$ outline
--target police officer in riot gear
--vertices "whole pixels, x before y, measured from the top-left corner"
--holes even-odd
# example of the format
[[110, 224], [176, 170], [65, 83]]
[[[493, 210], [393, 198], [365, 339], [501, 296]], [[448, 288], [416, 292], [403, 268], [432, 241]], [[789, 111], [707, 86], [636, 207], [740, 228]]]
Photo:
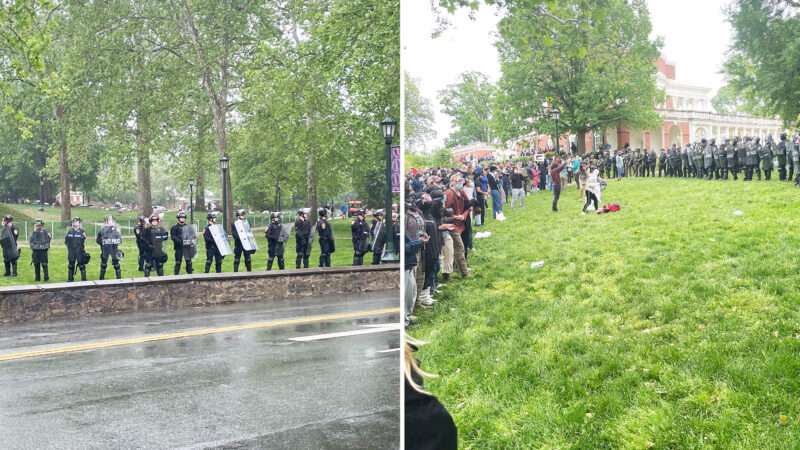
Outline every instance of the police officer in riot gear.
[[68, 282], [74, 281], [76, 265], [80, 271], [81, 277], [81, 281], [86, 281], [86, 265], [89, 261], [89, 256], [85, 251], [85, 245], [86, 235], [81, 226], [81, 220], [78, 216], [72, 219], [72, 228], [65, 234], [65, 242], [68, 252]]
[[205, 273], [209, 273], [213, 261], [216, 273], [222, 273], [222, 261], [224, 258], [217, 246], [216, 242], [210, 229], [211, 225], [216, 225], [216, 214], [210, 212], [207, 216], [207, 224], [203, 233], [206, 251]]
[[45, 229], [43, 220], [37, 219], [35, 223], [35, 228], [29, 239], [29, 245], [32, 252], [32, 263], [34, 267], [35, 275], [35, 281], [39, 283], [43, 271], [45, 282], [49, 281], [48, 256], [48, 251], [50, 247], [52, 237], [50, 233]]
[[[734, 143], [737, 150], [737, 171], [742, 170], [745, 179], [746, 177], [747, 155], [747, 150], [746, 143], [741, 139], [737, 137]], [[733, 178], [736, 179], [736, 176]]]
[[138, 222], [134, 229], [134, 233], [136, 241], [138, 252], [138, 271], [144, 272], [145, 254], [143, 235], [146, 228], [146, 217], [141, 214], [138, 218]]
[[[800, 179], [800, 148], [798, 148], [797, 136], [795, 136], [795, 139], [787, 139], [787, 160], [791, 161], [791, 165], [789, 166], [788, 181], [794, 181], [796, 185]], [[796, 173], [796, 179], [795, 176], [795, 171]]]
[[280, 212], [273, 212], [271, 215], [271, 221], [265, 232], [265, 235], [268, 241], [268, 257], [267, 268], [268, 272], [272, 268], [274, 259], [277, 257], [279, 270], [283, 270], [285, 267], [284, 261], [285, 245], [285, 240], [282, 239], [283, 228], [281, 224]]
[[728, 171], [727, 166], [728, 160], [727, 162], [728, 142], [726, 138], [719, 147], [719, 161], [718, 165], [719, 167], [718, 171], [720, 179], [727, 180], [727, 173]]
[[163, 242], [169, 239], [169, 234], [166, 229], [160, 226], [160, 217], [156, 214], [152, 214], [149, 220], [150, 226], [144, 231], [144, 243], [146, 251], [146, 257], [144, 271], [144, 276], [149, 276], [151, 271], [155, 270], [158, 276], [164, 276], [164, 265], [169, 258], [163, 248]]
[[705, 138], [701, 139], [701, 143], [703, 158], [703, 167], [704, 177], [709, 180], [713, 178], [713, 170], [714, 166], [713, 155], [713, 148], [708, 142]]
[[177, 213], [177, 223], [170, 228], [170, 237], [173, 243], [174, 251], [174, 274], [179, 276], [182, 262], [185, 261], [186, 274], [193, 274], [192, 258], [196, 255], [197, 236], [193, 225], [186, 223], [187, 214], [182, 210]]
[[19, 230], [13, 222], [13, 217], [10, 215], [5, 215], [3, 219], [3, 228], [0, 232], [0, 244], [2, 247], [4, 264], [5, 268], [4, 276], [9, 277], [17, 277], [17, 264], [20, 254], [17, 242], [19, 234]]
[[787, 151], [786, 134], [782, 133], [780, 136], [780, 141], [776, 147], [773, 151], [777, 154], [777, 158], [779, 174], [779, 181], [785, 181], [787, 176]]
[[354, 266], [363, 264], [363, 256], [370, 250], [368, 249], [370, 232], [369, 227], [365, 220], [365, 212], [363, 209], [359, 209], [356, 214], [356, 219], [351, 224], [351, 230], [353, 247], [354, 251], [353, 264]]
[[724, 143], [726, 165], [723, 171], [723, 179], [728, 181], [729, 177], [729, 173], [735, 169], [735, 158], [736, 156], [735, 149], [732, 144], [730, 139], [725, 139], [725, 145]]
[[382, 255], [385, 237], [385, 227], [384, 214], [383, 210], [378, 210], [373, 213], [374, 219], [370, 231], [370, 236], [372, 244], [371, 246], [373, 255], [372, 264], [376, 265], [380, 264]]
[[247, 273], [252, 271], [251, 256], [257, 250], [245, 250], [238, 232], [237, 224], [242, 224], [246, 223], [246, 212], [243, 208], [236, 211], [236, 221], [232, 229], [232, 233], [234, 240], [234, 260], [233, 264], [234, 272], [238, 272], [239, 267], [242, 255], [244, 255], [244, 260]]
[[297, 214], [297, 218], [294, 225], [296, 241], [296, 268], [299, 269], [302, 262], [303, 268], [309, 268], [309, 260], [311, 248], [311, 225], [306, 216], [303, 210], [298, 210]]
[[99, 277], [100, 281], [104, 279], [107, 268], [107, 263], [110, 256], [115, 273], [117, 279], [121, 279], [121, 270], [119, 257], [121, 253], [118, 248], [121, 243], [122, 237], [120, 232], [112, 217], [109, 215], [106, 221], [98, 232], [95, 240], [101, 249], [101, 259]]
[[763, 169], [764, 173], [765, 180], [768, 181], [771, 179], [771, 172], [773, 168], [773, 144], [772, 137], [768, 136], [764, 145], [760, 149], [759, 154], [759, 158], [761, 162], [761, 169]]
[[721, 153], [720, 148], [716, 144], [715, 138], [711, 138], [710, 145], [712, 149], [713, 164], [713, 178], [718, 180], [721, 179], [721, 160], [725, 158]]
[[319, 208], [318, 213], [319, 218], [315, 228], [319, 240], [320, 250], [319, 267], [331, 267], [331, 254], [335, 252], [335, 240], [331, 226], [327, 220], [327, 211], [323, 208]]
[[[750, 137], [746, 137], [745, 140], [746, 157], [745, 161], [746, 165], [745, 181], [751, 181], [753, 177], [754, 171], [756, 170], [758, 162], [758, 150], [755, 144]], [[760, 179], [760, 173], [759, 176]]]

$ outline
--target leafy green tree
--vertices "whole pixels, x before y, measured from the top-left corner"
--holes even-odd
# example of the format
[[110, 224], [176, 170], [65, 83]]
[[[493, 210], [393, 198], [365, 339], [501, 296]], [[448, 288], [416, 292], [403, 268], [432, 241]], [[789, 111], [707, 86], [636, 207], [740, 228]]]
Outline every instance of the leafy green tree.
[[548, 8], [530, 8], [523, 2], [509, 2], [507, 14], [499, 23], [500, 40], [498, 44], [502, 71], [500, 107], [507, 110], [514, 123], [519, 125], [517, 136], [533, 129], [552, 132], [553, 120], [541, 111], [545, 101], [561, 111], [560, 131], [577, 133], [578, 152], [584, 152], [584, 136], [588, 132], [622, 124], [638, 127], [652, 126], [660, 120], [653, 106], [662, 96], [655, 84], [656, 67], [653, 63], [659, 55], [660, 41], [650, 39], [651, 25], [644, 0], [607, 0], [603, 6], [580, 0], [566, 0], [548, 4]]
[[442, 111], [450, 116], [454, 129], [446, 141], [448, 146], [466, 144], [477, 141], [482, 142], [491, 142], [492, 138], [491, 125], [496, 94], [496, 86], [489, 81], [486, 75], [478, 72], [465, 72], [460, 75], [458, 82], [449, 85], [439, 93], [439, 100], [442, 106]]
[[421, 94], [416, 80], [407, 73], [404, 73], [405, 82], [404, 86], [405, 108], [401, 121], [404, 131], [404, 141], [406, 150], [409, 151], [419, 150], [424, 146], [425, 142], [436, 137], [436, 132], [433, 127], [434, 121], [434, 114], [431, 101]]
[[733, 28], [734, 34], [730, 53], [724, 65], [724, 71], [729, 77], [729, 85], [743, 101], [747, 109], [757, 114], [780, 116], [788, 126], [797, 126], [800, 121], [800, 48], [797, 44], [800, 40], [800, 15], [798, 11], [800, 4], [796, 1], [762, 0], [736, 0], [726, 11], [727, 17]]

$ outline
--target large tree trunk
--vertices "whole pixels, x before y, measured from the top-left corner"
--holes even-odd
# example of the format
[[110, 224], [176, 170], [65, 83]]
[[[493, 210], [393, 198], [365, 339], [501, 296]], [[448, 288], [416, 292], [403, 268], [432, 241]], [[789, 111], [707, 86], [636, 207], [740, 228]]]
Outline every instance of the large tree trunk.
[[[230, 70], [228, 63], [228, 51], [231, 43], [226, 33], [221, 46], [224, 54], [219, 69], [212, 65], [200, 40], [199, 33], [195, 24], [190, 0], [183, 0], [185, 28], [188, 34], [198, 62], [203, 87], [209, 100], [213, 116], [213, 123], [215, 134], [215, 142], [220, 157], [227, 156], [226, 114], [227, 110], [228, 79]], [[227, 177], [223, 177], [223, 181], [226, 185], [223, 190], [227, 192], [226, 199], [223, 199], [223, 205], [227, 202], [228, 208], [223, 212], [226, 231], [230, 232], [231, 216], [231, 209], [233, 205], [230, 172]], [[221, 78], [221, 88], [218, 93], [213, 83], [212, 72], [219, 70]]]
[[204, 176], [202, 171], [199, 171], [196, 177], [195, 191], [194, 194], [195, 197], [194, 202], [194, 206], [195, 210], [205, 210], [206, 208], [205, 200], [204, 196], [205, 184]]
[[586, 152], [586, 147], [585, 143], [587, 130], [580, 130], [576, 133], [577, 145], [577, 154], [583, 156]]
[[317, 211], [319, 205], [317, 195], [317, 186], [316, 167], [315, 154], [313, 148], [311, 146], [307, 156], [307, 199], [310, 209], [310, 223], [315, 223], [317, 220]]
[[69, 222], [71, 219], [71, 197], [70, 174], [68, 162], [68, 152], [65, 127], [63, 122], [64, 116], [64, 106], [59, 104], [55, 108], [55, 115], [58, 121], [59, 157], [60, 190], [61, 194], [61, 222]]
[[141, 131], [142, 124], [140, 120], [137, 124], [136, 139], [137, 163], [137, 182], [138, 186], [137, 197], [137, 202], [142, 215], [149, 216], [152, 214], [152, 199], [150, 169], [150, 158], [149, 149]]

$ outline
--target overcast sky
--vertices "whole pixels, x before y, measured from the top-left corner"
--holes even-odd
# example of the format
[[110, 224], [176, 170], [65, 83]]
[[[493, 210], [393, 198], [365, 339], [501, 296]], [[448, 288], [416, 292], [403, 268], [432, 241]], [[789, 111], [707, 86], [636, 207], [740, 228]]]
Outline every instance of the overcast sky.
[[[433, 102], [436, 119], [437, 138], [427, 144], [428, 151], [440, 147], [450, 132], [450, 119], [440, 111], [437, 93], [457, 79], [459, 74], [465, 71], [481, 71], [494, 82], [501, 76], [495, 46], [496, 36], [496, 25], [500, 17], [496, 8], [482, 7], [471, 20], [465, 10], [448, 17], [451, 25], [437, 38], [431, 38], [436, 24], [429, 0], [411, 0], [401, 2], [402, 23], [402, 67], [418, 81], [422, 94]], [[713, 94], [724, 83], [723, 77], [719, 74], [731, 37], [731, 30], [721, 10], [732, 0], [648, 0], [654, 35], [664, 37], [663, 54], [668, 62], [675, 63], [677, 80], [713, 88]]]

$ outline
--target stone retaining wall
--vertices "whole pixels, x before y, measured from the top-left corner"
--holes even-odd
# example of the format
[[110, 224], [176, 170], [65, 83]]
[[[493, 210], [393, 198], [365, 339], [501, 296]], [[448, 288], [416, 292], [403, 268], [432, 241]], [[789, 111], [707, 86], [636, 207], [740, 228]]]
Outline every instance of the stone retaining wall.
[[166, 310], [185, 307], [240, 302], [251, 302], [336, 294], [346, 294], [400, 288], [400, 271], [398, 265], [381, 265], [337, 268], [322, 268], [265, 272], [205, 274], [133, 278], [113, 280], [27, 285], [0, 288], [0, 324], [5, 323], [66, 318], [77, 318], [98, 315], [150, 310]]

